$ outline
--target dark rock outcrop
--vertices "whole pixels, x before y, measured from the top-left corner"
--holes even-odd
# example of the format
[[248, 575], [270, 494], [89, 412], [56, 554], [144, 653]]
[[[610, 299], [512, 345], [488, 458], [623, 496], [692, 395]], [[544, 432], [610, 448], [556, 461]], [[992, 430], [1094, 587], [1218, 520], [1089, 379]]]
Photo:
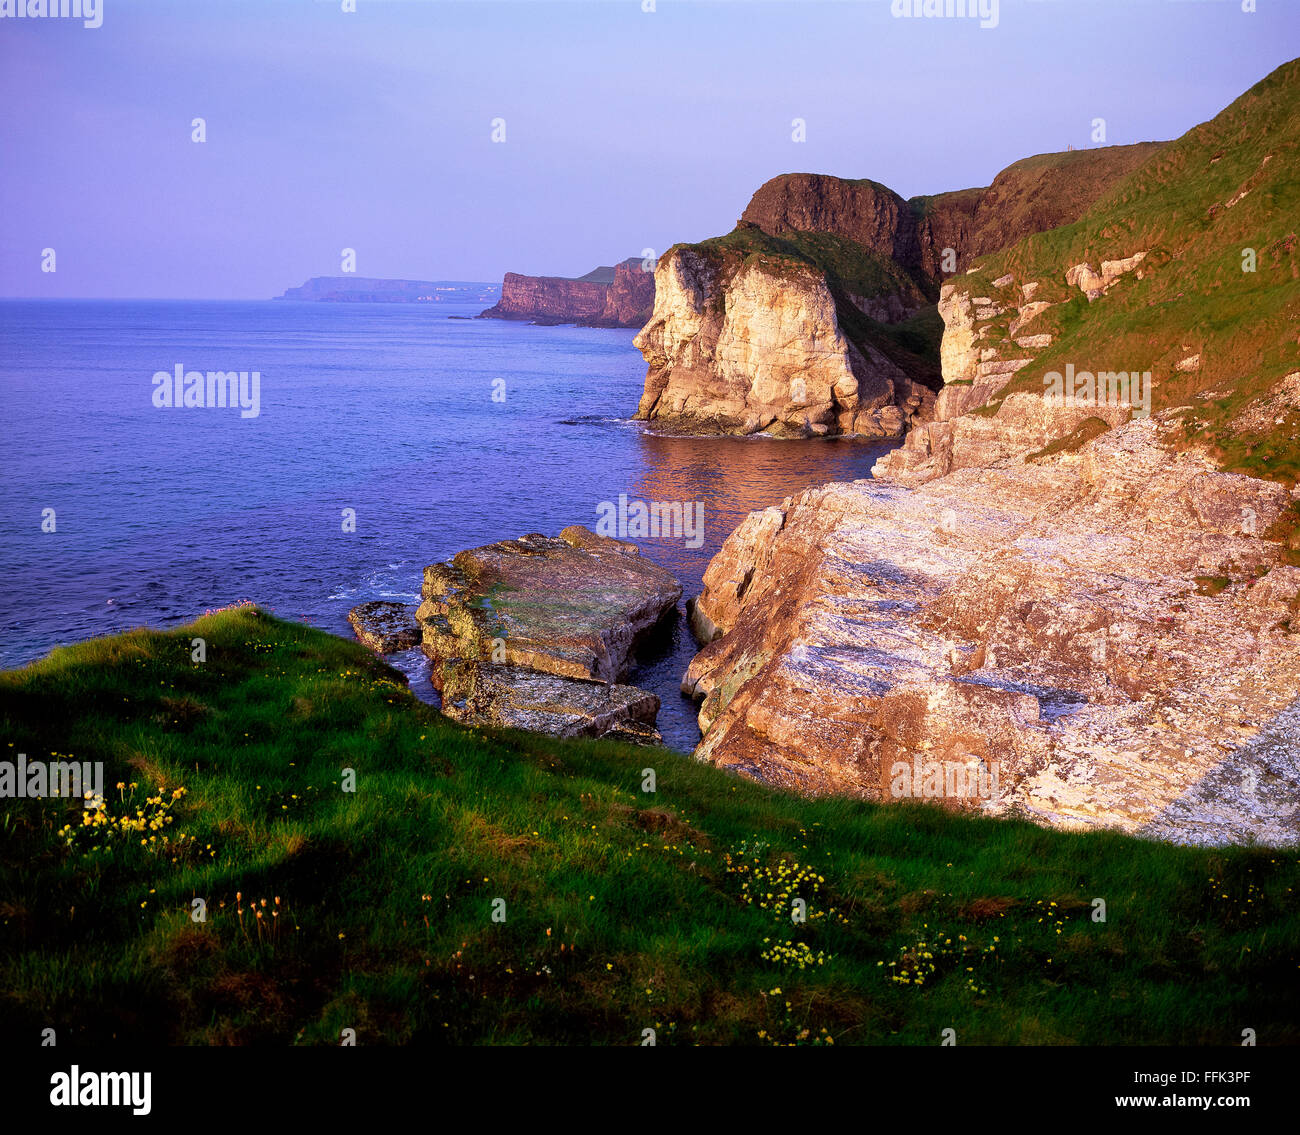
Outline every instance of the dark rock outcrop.
[[[904, 199], [884, 185], [865, 179], [849, 179], [805, 173], [782, 175], [768, 181], [754, 194], [741, 219], [776, 237], [793, 232], [823, 232], [845, 237], [935, 281], [967, 267], [969, 261], [1037, 232], [1046, 231], [1077, 220], [1101, 195], [1145, 163], [1164, 143], [1138, 144], [1033, 156], [1000, 171], [989, 187]], [[951, 248], [958, 254], [955, 269], [943, 270], [943, 249]]]
[[797, 173], [773, 177], [754, 193], [740, 220], [776, 237], [795, 232], [822, 232], [841, 236], [909, 267], [918, 262], [915, 219], [907, 202], [888, 187], [866, 179], [845, 179], [828, 175]]

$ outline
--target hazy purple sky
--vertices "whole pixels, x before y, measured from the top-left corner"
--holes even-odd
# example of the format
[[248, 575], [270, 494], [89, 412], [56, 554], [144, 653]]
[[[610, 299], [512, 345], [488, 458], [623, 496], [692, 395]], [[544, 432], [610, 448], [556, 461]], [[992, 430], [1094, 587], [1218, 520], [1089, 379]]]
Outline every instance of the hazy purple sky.
[[[638, 0], [358, 0], [355, 14], [333, 0], [102, 0], [103, 24], [95, 30], [66, 19], [0, 19], [0, 296], [267, 298], [311, 276], [339, 274], [341, 249], [356, 248], [359, 276], [499, 280], [504, 271], [573, 275], [629, 255], [729, 231], [756, 187], [777, 173], [811, 171], [877, 179], [906, 196], [987, 184], [1000, 169], [1024, 155], [1090, 145], [1093, 118], [1105, 118], [1109, 144], [1172, 138], [1213, 115], [1300, 48], [1300, 0], [1257, 0], [1257, 13], [1242, 13], [1240, 0], [1001, 0], [995, 29], [969, 19], [893, 19], [890, 1], [660, 0], [649, 14]], [[207, 142], [191, 142], [191, 119], [206, 118]], [[39, 270], [44, 247], [56, 249], [57, 272]], [[506, 142], [491, 142], [492, 119], [506, 121]], [[791, 141], [795, 117], [806, 120], [806, 143]]]

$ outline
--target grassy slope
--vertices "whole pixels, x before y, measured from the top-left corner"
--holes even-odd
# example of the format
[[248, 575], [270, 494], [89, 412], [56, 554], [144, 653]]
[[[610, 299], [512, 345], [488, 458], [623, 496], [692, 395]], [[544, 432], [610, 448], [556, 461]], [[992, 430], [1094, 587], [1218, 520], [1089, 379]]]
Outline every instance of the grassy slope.
[[[1194, 405], [1185, 416], [1185, 444], [1205, 447], [1228, 469], [1292, 483], [1300, 474], [1300, 415], [1293, 411], [1264, 429], [1241, 429], [1232, 419], [1300, 365], [1300, 270], [1295, 237], [1300, 208], [1300, 60], [1277, 69], [1219, 115], [1168, 145], [1074, 224], [1035, 235], [985, 258], [978, 277], [959, 277], [952, 282], [978, 294], [996, 295], [989, 282], [1009, 271], [1020, 281], [1045, 281], [1035, 298], [1063, 303], [1024, 331], [1052, 330], [1059, 338], [1003, 390], [1042, 390], [1042, 375], [1072, 362], [1080, 370], [1150, 370], [1153, 374], [1153, 409]], [[1092, 305], [1077, 289], [1065, 288], [1064, 273], [1072, 264], [1123, 258], [1147, 249], [1143, 281], [1128, 276]], [[1177, 362], [1199, 353], [1201, 370], [1184, 374], [1174, 370]], [[1257, 250], [1258, 271], [1242, 272], [1243, 248]], [[1250, 190], [1230, 208], [1223, 207], [1244, 189]]]
[[846, 238], [831, 233], [794, 233], [779, 237], [770, 235], [755, 226], [735, 228], [731, 233], [688, 246], [699, 252], [736, 256], [744, 260], [754, 257], [756, 262], [776, 268], [785, 263], [807, 267], [827, 275], [832, 283], [856, 295], [868, 298], [895, 293], [919, 302], [925, 298], [917, 282], [909, 273], [890, 258], [877, 254]]
[[990, 186], [911, 198], [907, 204], [922, 227], [922, 239], [937, 248], [948, 246], [962, 248], [957, 271], [964, 272], [978, 257], [1008, 245], [1025, 234], [1053, 229], [1090, 207], [1114, 185], [1135, 171], [1165, 144], [1146, 143], [1040, 154], [1021, 159], [999, 172]]
[[[537, 1041], [635, 1044], [653, 1026], [661, 1043], [937, 1043], [942, 1029], [955, 1027], [960, 1043], [1238, 1043], [1242, 1028], [1257, 1028], [1260, 1043], [1300, 1041], [1300, 870], [1295, 853], [1187, 850], [1105, 834], [1069, 834], [909, 807], [783, 796], [668, 752], [459, 729], [413, 698], [389, 668], [355, 644], [242, 607], [167, 633], [138, 632], [61, 649], [33, 667], [0, 675], [0, 736], [6, 757], [105, 759], [110, 811], [121, 811], [116, 781], [137, 782], [136, 796], [184, 785], [167, 837], [194, 836], [194, 852], [149, 852], [133, 834], [110, 852], [65, 847], [55, 832], [80, 812], [57, 801], [5, 801], [0, 880], [0, 1012], [11, 1036], [54, 1026], [60, 1042], [337, 1043], [341, 1028], [357, 1028], [359, 1043], [484, 1043]], [[787, 890], [754, 877], [784, 865], [822, 877], [796, 885], [811, 915], [804, 926], [744, 898]], [[761, 956], [788, 939], [830, 959], [799, 969]], [[891, 980], [902, 964], [936, 968], [922, 984]], [[207, 898], [207, 922], [189, 921], [191, 897]], [[191, 637], [206, 638], [207, 662], [190, 662]], [[340, 791], [341, 769], [357, 770], [357, 792]], [[659, 777], [654, 796], [639, 791], [646, 766]], [[1090, 920], [1093, 898], [1107, 900], [1108, 921]], [[505, 898], [507, 922], [491, 922], [491, 901]], [[248, 904], [266, 897], [262, 933]]]

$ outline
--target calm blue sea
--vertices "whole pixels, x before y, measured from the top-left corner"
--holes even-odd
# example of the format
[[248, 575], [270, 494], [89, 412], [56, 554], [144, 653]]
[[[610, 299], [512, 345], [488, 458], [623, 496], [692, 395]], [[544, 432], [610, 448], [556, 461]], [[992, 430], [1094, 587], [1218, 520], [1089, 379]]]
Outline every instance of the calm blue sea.
[[[423, 566], [478, 544], [579, 523], [594, 527], [602, 500], [704, 501], [707, 538], [699, 550], [671, 540], [639, 540], [646, 554], [672, 569], [692, 595], [710, 558], [743, 515], [812, 484], [866, 477], [881, 448], [878, 443], [668, 438], [631, 421], [646, 369], [628, 331], [447, 318], [475, 314], [489, 303], [456, 301], [424, 306], [276, 302], [0, 301], [0, 667], [25, 665], [58, 645], [141, 625], [166, 626], [243, 598], [349, 637], [346, 611], [367, 599], [417, 602]], [[237, 409], [155, 408], [153, 374], [185, 369], [260, 372], [260, 413], [243, 419]], [[663, 699], [659, 726], [671, 746], [688, 751], [698, 739], [694, 707], [679, 695], [678, 682], [695, 649], [683, 620], [672, 638], [631, 677]], [[417, 651], [397, 657], [418, 691], [428, 693], [427, 671]], [[343, 510], [355, 509], [356, 532], [343, 531]], [[54, 509], [55, 532], [41, 531], [46, 509]]]

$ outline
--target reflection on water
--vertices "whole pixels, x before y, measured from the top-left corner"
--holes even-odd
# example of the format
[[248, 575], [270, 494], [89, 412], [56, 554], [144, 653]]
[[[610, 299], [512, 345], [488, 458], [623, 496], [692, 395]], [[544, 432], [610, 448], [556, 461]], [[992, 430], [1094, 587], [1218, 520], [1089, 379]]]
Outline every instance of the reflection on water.
[[[642, 433], [638, 439], [643, 471], [628, 496], [648, 502], [704, 502], [705, 539], [702, 547], [690, 550], [682, 539], [636, 539], [644, 554], [673, 571], [683, 585], [684, 598], [698, 595], [708, 563], [728, 536], [748, 513], [778, 503], [810, 486], [869, 477], [872, 464], [894, 444], [858, 439], [789, 441], [760, 438], [700, 438]], [[642, 652], [641, 663], [631, 682], [658, 693], [662, 702], [658, 725], [670, 747], [691, 750], [698, 739], [697, 707], [679, 693], [679, 682], [697, 648], [683, 613], [671, 630]]]

